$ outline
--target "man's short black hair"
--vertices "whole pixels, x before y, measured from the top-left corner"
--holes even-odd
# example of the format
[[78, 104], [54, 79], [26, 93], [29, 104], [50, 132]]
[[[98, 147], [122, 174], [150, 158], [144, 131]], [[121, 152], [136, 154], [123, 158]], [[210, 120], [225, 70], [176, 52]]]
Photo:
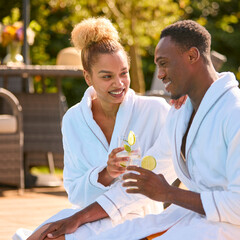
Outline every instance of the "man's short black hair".
[[209, 54], [210, 54], [211, 40], [211, 36], [209, 32], [202, 26], [196, 22], [191, 20], [182, 20], [184, 21], [179, 21], [166, 27], [162, 32], [160, 38], [163, 38], [169, 36], [175, 43], [179, 45], [180, 48], [183, 52], [188, 50], [192, 47], [196, 47], [199, 51], [202, 56], [204, 57]]

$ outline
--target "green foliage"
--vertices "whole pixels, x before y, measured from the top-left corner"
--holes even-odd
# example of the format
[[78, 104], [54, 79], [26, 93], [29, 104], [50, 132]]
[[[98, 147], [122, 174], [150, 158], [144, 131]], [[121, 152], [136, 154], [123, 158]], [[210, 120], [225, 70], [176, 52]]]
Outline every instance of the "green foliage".
[[[144, 72], [146, 86], [146, 90], [150, 89], [151, 82], [155, 68], [153, 61], [154, 50], [159, 38], [161, 30], [166, 26], [180, 19], [191, 19], [196, 20], [207, 28], [212, 36], [212, 48], [227, 57], [227, 61], [221, 70], [229, 70], [235, 72], [239, 80], [240, 79], [239, 62], [240, 49], [238, 45], [240, 41], [240, 0], [145, 0], [51, 0], [31, 0], [31, 10], [30, 19], [35, 21], [40, 25], [35, 28], [42, 28], [36, 35], [34, 45], [30, 47], [31, 60], [33, 64], [55, 64], [57, 55], [60, 50], [71, 45], [70, 39], [72, 30], [75, 25], [85, 18], [96, 16], [105, 16], [111, 20], [118, 30], [123, 44], [128, 52], [130, 46], [134, 45], [139, 48], [142, 59], [142, 65]], [[75, 79], [67, 79], [63, 81], [63, 90], [66, 95], [70, 106], [80, 100], [83, 93], [87, 86], [83, 80]], [[11, 14], [11, 9], [16, 8], [22, 9], [22, 0], [9, 0], [0, 2], [0, 20]], [[0, 55], [3, 59], [7, 51], [1, 47], [0, 50]]]
[[7, 16], [2, 19], [2, 23], [5, 25], [11, 25], [16, 22], [19, 21], [20, 17], [20, 12], [19, 8], [14, 8], [10, 10], [12, 11], [11, 12], [10, 15]]
[[[31, 58], [33, 64], [55, 64], [57, 53], [63, 48], [70, 46], [70, 35], [74, 25], [75, 25], [85, 18], [96, 16], [105, 16], [111, 19], [118, 30], [123, 44], [128, 52], [129, 46], [135, 44], [140, 47], [140, 52], [145, 61], [143, 67], [148, 90], [153, 76], [154, 68], [153, 58], [154, 48], [158, 41], [161, 30], [167, 25], [177, 20], [183, 11], [179, 9], [178, 4], [170, 0], [154, 0], [150, 2], [147, 0], [135, 0], [131, 1], [125, 0], [87, 0], [64, 0], [66, 1], [54, 0], [50, 1], [46, 0], [31, 0], [31, 15], [40, 24], [42, 29], [40, 34], [36, 37], [36, 41], [34, 45], [31, 49]], [[73, 81], [71, 88], [69, 81], [63, 82], [63, 92], [67, 95], [67, 99], [70, 105], [79, 98], [80, 89], [86, 89], [82, 82], [78, 81]], [[152, 60], [149, 68], [146, 60]], [[68, 94], [71, 90], [73, 94]]]
[[[0, 21], [1, 21], [8, 16], [11, 16], [11, 11], [14, 7], [15, 8], [21, 9], [21, 0], [9, 0], [7, 1], [0, 1]], [[6, 54], [6, 48], [0, 45], [0, 61], [2, 61], [2, 60]]]
[[[37, 167], [32, 167], [30, 170], [31, 174], [36, 175], [49, 174], [50, 172], [49, 167], [45, 166], [39, 166]], [[59, 176], [57, 177], [63, 178], [63, 170], [58, 168], [55, 168], [54, 171], [54, 175]]]
[[185, 12], [184, 18], [192, 19], [197, 21], [201, 24], [205, 26], [211, 34], [212, 38], [212, 49], [226, 56], [228, 61], [222, 66], [222, 71], [233, 71], [236, 75], [239, 81], [240, 79], [239, 59], [240, 51], [239, 45], [240, 39], [240, 4], [239, 0], [191, 0], [188, 6], [183, 9]]
[[154, 65], [153, 61], [154, 49], [158, 41], [161, 30], [169, 24], [177, 20], [183, 11], [179, 9], [178, 4], [171, 0], [154, 0], [150, 1], [146, 0], [108, 0], [104, 1], [90, 0], [89, 1], [79, 0], [76, 8], [80, 10], [71, 14], [71, 20], [74, 26], [84, 18], [92, 16], [105, 16], [111, 20], [119, 32], [120, 38], [127, 51], [130, 52], [130, 46], [134, 46], [138, 48], [141, 55], [144, 59], [144, 66], [143, 66], [146, 85], [148, 90], [149, 89], [153, 74], [155, 68], [145, 66], [146, 59], [151, 60], [150, 65]]
[[72, 106], [80, 101], [85, 91], [88, 87], [88, 86], [85, 81], [84, 78], [77, 79], [75, 78], [65, 78], [62, 83], [63, 87], [63, 91], [65, 96], [67, 100], [68, 106]]
[[[151, 60], [150, 66], [153, 66], [153, 61], [154, 47], [157, 43], [161, 30], [167, 25], [177, 20], [183, 11], [179, 10], [178, 4], [171, 0], [154, 0], [150, 1], [146, 0], [92, 0], [31, 0], [31, 20], [35, 20], [41, 26], [41, 31], [36, 35], [34, 44], [30, 50], [32, 64], [55, 64], [57, 55], [60, 50], [71, 45], [70, 40], [70, 35], [74, 25], [78, 23], [85, 18], [96, 16], [105, 16], [111, 19], [118, 30], [124, 46], [128, 52], [130, 45], [135, 45], [140, 49], [140, 53], [144, 59], [143, 69], [147, 84], [147, 88], [149, 88], [153, 75], [154, 67], [148, 67], [148, 61]], [[67, 95], [68, 102], [73, 103], [75, 98], [80, 100], [78, 95], [76, 96], [80, 89], [85, 89], [86, 86], [82, 86], [82, 81], [74, 81], [71, 88], [68, 80], [63, 83], [63, 91]], [[15, 6], [21, 8], [22, 1], [18, 2], [11, 5], [10, 9]], [[71, 90], [73, 94], [68, 94]]]

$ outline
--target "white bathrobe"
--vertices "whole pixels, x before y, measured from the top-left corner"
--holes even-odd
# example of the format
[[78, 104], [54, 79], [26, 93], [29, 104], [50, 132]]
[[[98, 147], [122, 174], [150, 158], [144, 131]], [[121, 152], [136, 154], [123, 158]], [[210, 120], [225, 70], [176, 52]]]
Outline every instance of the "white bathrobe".
[[202, 202], [206, 215], [204, 216], [178, 206], [172, 205], [162, 213], [158, 215], [148, 215], [145, 217], [126, 222], [97, 236], [93, 236], [87, 239], [108, 240], [131, 240], [140, 239], [149, 235], [169, 229], [166, 233], [161, 236], [154, 239], [174, 240], [178, 239], [191, 240], [236, 240], [240, 239], [240, 91], [234, 75], [228, 72], [220, 74], [218, 80], [209, 88], [204, 97], [194, 118], [187, 137], [186, 144], [186, 164], [180, 156], [181, 145], [183, 136], [186, 131], [193, 108], [189, 99], [183, 107], [179, 110], [171, 109], [168, 116], [165, 130], [166, 136], [159, 139], [159, 149], [155, 148], [155, 154], [160, 156], [164, 150], [170, 145], [175, 169], [180, 180], [191, 190], [200, 193]]
[[[109, 187], [105, 187], [97, 181], [99, 172], [107, 165], [108, 156], [117, 145], [118, 136], [127, 135], [131, 129], [138, 137], [140, 144], [142, 155], [145, 155], [147, 151], [152, 147], [159, 136], [165, 122], [170, 107], [163, 98], [141, 96], [135, 95], [134, 91], [130, 89], [125, 97], [123, 102], [120, 106], [117, 114], [113, 134], [109, 145], [102, 131], [93, 118], [91, 109], [92, 99], [95, 94], [95, 90], [91, 87], [87, 89], [81, 102], [68, 110], [63, 119], [62, 125], [64, 154], [64, 183], [70, 202], [77, 206], [81, 209], [96, 201], [107, 212], [110, 217], [81, 227], [73, 234], [66, 235], [66, 239], [87, 239], [91, 231], [95, 234], [112, 227], [126, 220], [144, 216], [150, 213], [156, 214], [161, 212], [163, 208], [162, 203], [153, 201], [142, 195], [128, 195], [122, 185], [122, 181], [117, 181]], [[161, 163], [157, 165], [156, 171], [160, 171], [165, 173], [170, 184], [177, 178], [171, 161], [171, 155], [169, 151], [165, 159], [162, 159]], [[70, 216], [80, 209], [65, 209], [46, 221], [44, 224]]]

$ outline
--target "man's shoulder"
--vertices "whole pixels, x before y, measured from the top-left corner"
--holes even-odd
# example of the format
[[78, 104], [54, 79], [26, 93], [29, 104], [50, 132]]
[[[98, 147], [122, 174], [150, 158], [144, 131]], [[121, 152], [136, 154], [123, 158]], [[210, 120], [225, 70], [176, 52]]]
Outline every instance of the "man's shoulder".
[[239, 114], [240, 108], [240, 90], [238, 87], [234, 87], [236, 88], [233, 88], [229, 91], [225, 92], [227, 93], [223, 95], [224, 96], [220, 98], [219, 104], [218, 104], [221, 109], [223, 113], [223, 115], [226, 115]]

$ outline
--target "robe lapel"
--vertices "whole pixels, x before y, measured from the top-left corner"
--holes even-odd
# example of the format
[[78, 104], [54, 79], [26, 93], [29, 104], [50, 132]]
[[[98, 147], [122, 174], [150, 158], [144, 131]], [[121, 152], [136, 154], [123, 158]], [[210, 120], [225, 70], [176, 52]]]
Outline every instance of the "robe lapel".
[[93, 118], [92, 109], [91, 111], [92, 103], [92, 97], [94, 96], [95, 92], [94, 88], [91, 85], [86, 91], [82, 100], [81, 105], [82, 114], [84, 117], [86, 123], [95, 136], [99, 139], [100, 143], [103, 145], [104, 149], [108, 152], [108, 148], [109, 148], [107, 140], [101, 129], [98, 125]]
[[179, 114], [177, 114], [178, 119], [175, 121], [174, 132], [174, 153], [176, 161], [174, 161], [175, 168], [181, 180], [187, 186], [193, 186], [194, 183], [191, 181], [191, 177], [187, 167], [188, 157], [189, 152], [199, 129], [203, 120], [212, 107], [224, 93], [226, 93], [229, 89], [238, 85], [238, 81], [231, 81], [236, 77], [231, 73], [223, 73], [219, 75], [219, 79], [215, 82], [212, 85], [208, 90], [205, 95], [193, 120], [191, 127], [190, 127], [186, 141], [186, 147], [185, 151], [186, 155], [186, 164], [181, 156], [181, 148], [182, 140], [187, 128], [193, 109], [190, 99], [188, 99], [183, 107], [179, 110]]
[[115, 148], [118, 146], [118, 137], [121, 136], [125, 135], [125, 137], [128, 133], [127, 130], [129, 131], [128, 127], [131, 117], [132, 119], [132, 115], [134, 104], [135, 98], [135, 94], [133, 90], [129, 89], [127, 94], [124, 99], [119, 108], [116, 118], [114, 129], [111, 140], [109, 149], [109, 153]]
[[175, 150], [175, 156], [177, 161], [176, 162], [177, 166], [174, 167], [179, 168], [181, 174], [183, 178], [187, 178], [190, 179], [190, 175], [188, 171], [186, 163], [182, 157], [181, 156], [181, 150], [182, 140], [185, 133], [187, 129], [189, 120], [190, 120], [191, 114], [193, 110], [191, 103], [189, 99], [187, 99], [187, 101], [183, 107], [179, 111], [178, 118], [175, 125]]
[[126, 132], [129, 122], [131, 118], [134, 104], [135, 94], [133, 90], [129, 89], [128, 92], [125, 97], [119, 108], [116, 118], [114, 129], [111, 140], [110, 145], [109, 147], [109, 145], [106, 138], [101, 129], [98, 125], [93, 118], [91, 107], [92, 107], [92, 96], [94, 96], [95, 92], [96, 91], [92, 88], [94, 87], [89, 87], [86, 91], [82, 100], [82, 113], [87, 124], [93, 133], [99, 140], [100, 142], [108, 153], [109, 154], [113, 149], [117, 147], [117, 144], [118, 136], [129, 134]]
[[213, 83], [204, 96], [194, 118], [187, 137], [186, 144], [186, 158], [188, 158], [188, 155], [190, 150], [201, 124], [206, 116], [213, 106], [230, 88], [235, 87], [238, 85], [238, 81], [231, 81], [236, 78], [234, 77], [233, 73], [221, 73], [223, 74], [219, 74], [219, 79]]

